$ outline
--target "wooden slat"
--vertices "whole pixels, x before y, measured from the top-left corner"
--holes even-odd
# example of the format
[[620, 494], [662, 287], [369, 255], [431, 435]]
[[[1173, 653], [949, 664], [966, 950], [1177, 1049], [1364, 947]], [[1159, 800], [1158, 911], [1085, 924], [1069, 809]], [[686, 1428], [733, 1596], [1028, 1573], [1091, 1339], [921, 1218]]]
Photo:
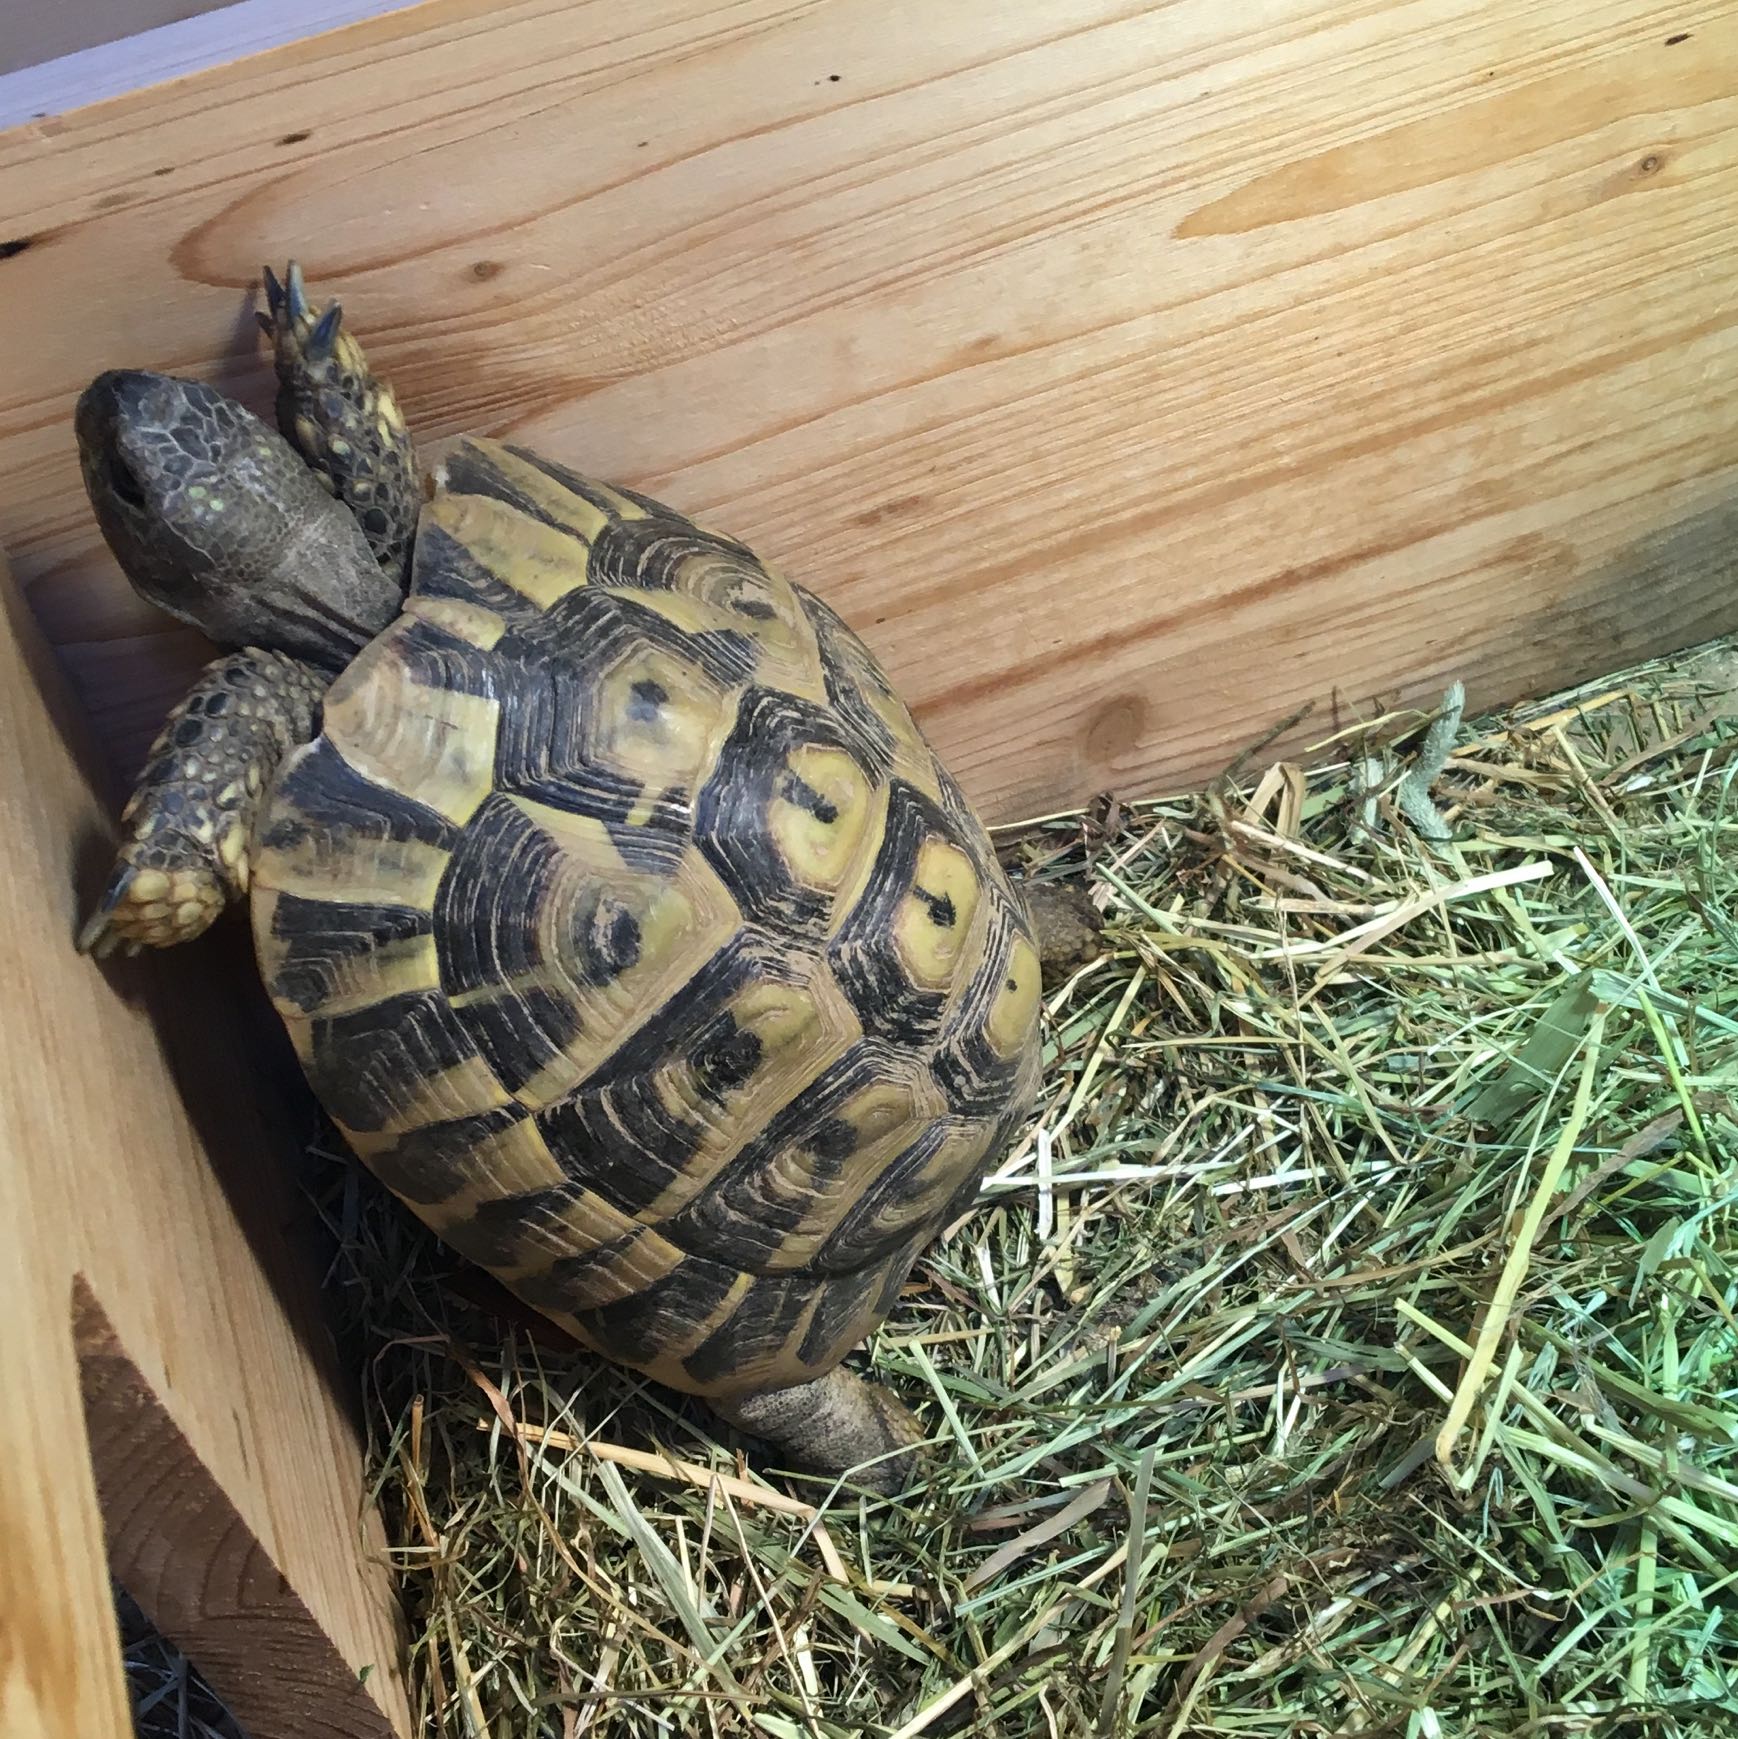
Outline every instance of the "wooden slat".
[[0, 1048], [0, 1219], [8, 1247], [0, 1268], [0, 1733], [25, 1739], [122, 1739], [129, 1731], [107, 1568], [229, 1699], [254, 1739], [386, 1739], [410, 1729], [379, 1521], [364, 1516], [361, 1450], [320, 1312], [309, 1214], [297, 1191], [282, 1069], [260, 1043], [223, 967], [235, 952], [218, 947], [149, 962], [150, 970], [99, 968], [73, 951], [78, 916], [103, 876], [114, 833], [73, 748], [81, 726], [0, 562], [0, 836], [6, 840], [6, 875], [0, 879], [0, 995], [7, 1041]]
[[1733, 0], [1045, 0], [436, 1], [0, 139], [0, 237], [29, 245], [0, 262], [9, 362], [0, 384], [0, 516], [35, 604], [123, 762], [132, 763], [195, 653], [126, 594], [96, 549], [67, 434], [73, 394], [94, 368], [119, 362], [211, 371], [267, 402], [244, 305], [261, 261], [295, 252], [345, 303], [425, 436], [472, 428], [533, 442], [731, 529], [825, 593], [876, 645], [952, 765], [994, 818], [1198, 781], [1296, 704], [1317, 703], [1297, 741], [1390, 703], [1429, 703], [1457, 675], [1478, 707], [1738, 626], [1731, 576], [1738, 427], [1732, 211], [1738, 210], [1738, 4]]

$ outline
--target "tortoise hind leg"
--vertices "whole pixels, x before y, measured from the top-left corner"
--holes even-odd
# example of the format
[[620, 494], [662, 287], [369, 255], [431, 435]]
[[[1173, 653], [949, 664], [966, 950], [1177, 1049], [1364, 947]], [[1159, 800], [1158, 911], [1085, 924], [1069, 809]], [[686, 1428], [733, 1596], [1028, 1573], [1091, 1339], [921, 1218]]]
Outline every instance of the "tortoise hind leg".
[[202, 934], [229, 903], [247, 893], [253, 822], [279, 762], [290, 749], [313, 738], [327, 676], [276, 651], [246, 649], [215, 660], [166, 719], [121, 819], [125, 835], [106, 889], [78, 937], [78, 949], [103, 958], [118, 948], [130, 954], [144, 947], [169, 947]]
[[374, 375], [358, 341], [341, 327], [341, 308], [335, 301], [317, 316], [308, 299], [300, 266], [291, 261], [282, 284], [268, 266], [263, 273], [268, 310], [257, 317], [272, 342], [279, 386], [275, 408], [280, 429], [330, 491], [352, 511], [381, 567], [402, 587], [408, 583], [409, 556], [421, 497], [416, 458], [407, 427], [390, 388]]
[[1050, 985], [1062, 982], [1074, 971], [1101, 954], [1103, 919], [1083, 886], [1072, 882], [1031, 882], [1022, 880], [1015, 884], [1033, 926], [1045, 983]]
[[915, 1480], [918, 1464], [917, 1449], [926, 1435], [914, 1416], [887, 1390], [870, 1383], [841, 1365], [820, 1378], [797, 1386], [709, 1403], [722, 1418], [787, 1453], [798, 1469], [828, 1476], [851, 1475], [847, 1482], [884, 1496], [907, 1488]]

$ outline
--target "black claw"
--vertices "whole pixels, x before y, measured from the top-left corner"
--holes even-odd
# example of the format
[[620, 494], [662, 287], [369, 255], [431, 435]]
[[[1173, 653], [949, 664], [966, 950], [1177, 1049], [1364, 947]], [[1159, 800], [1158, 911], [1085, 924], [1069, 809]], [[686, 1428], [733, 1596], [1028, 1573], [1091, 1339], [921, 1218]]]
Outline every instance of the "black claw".
[[322, 315], [311, 331], [304, 347], [306, 353], [312, 358], [321, 358], [330, 352], [341, 323], [342, 312], [340, 304], [333, 302]]
[[[284, 289], [271, 267], [267, 265], [262, 268], [263, 284], [264, 290], [271, 315], [275, 316], [281, 308], [285, 299]], [[268, 331], [272, 329], [272, 324], [263, 313], [259, 318]]]
[[264, 312], [256, 311], [256, 319], [262, 331], [269, 337], [275, 337], [276, 327], [272, 316]]
[[308, 306], [303, 275], [298, 262], [291, 260], [287, 267], [287, 300], [291, 321], [299, 322], [306, 315]]

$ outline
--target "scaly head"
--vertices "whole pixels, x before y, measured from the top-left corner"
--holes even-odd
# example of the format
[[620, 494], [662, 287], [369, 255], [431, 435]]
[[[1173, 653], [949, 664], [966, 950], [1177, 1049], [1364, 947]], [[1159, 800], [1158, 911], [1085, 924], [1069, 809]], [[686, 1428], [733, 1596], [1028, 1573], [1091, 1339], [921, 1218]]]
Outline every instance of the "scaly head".
[[353, 515], [322, 488], [290, 444], [242, 406], [204, 383], [139, 371], [108, 371], [93, 381], [78, 401], [75, 425], [85, 484], [103, 535], [135, 590], [169, 614], [202, 630], [221, 647], [268, 647], [336, 671], [392, 619], [401, 605], [401, 588], [378, 565]]

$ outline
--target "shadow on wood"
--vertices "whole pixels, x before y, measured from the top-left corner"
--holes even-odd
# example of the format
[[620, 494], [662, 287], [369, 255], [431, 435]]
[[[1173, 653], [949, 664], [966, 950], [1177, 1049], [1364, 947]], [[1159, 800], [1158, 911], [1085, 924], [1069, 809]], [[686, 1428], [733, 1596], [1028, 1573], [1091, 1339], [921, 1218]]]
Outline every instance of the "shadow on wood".
[[106, 803], [92, 797], [76, 714], [56, 685], [51, 658], [0, 570], [0, 739], [9, 745], [0, 790], [9, 871], [0, 894], [0, 989], [10, 1011], [0, 1065], [0, 1208], [19, 1255], [0, 1267], [9, 1330], [0, 1340], [5, 1394], [30, 1400], [0, 1410], [0, 1522], [11, 1545], [0, 1557], [0, 1627], [18, 1643], [0, 1654], [0, 1729], [73, 1736], [127, 1732], [103, 1531], [118, 1575], [161, 1627], [196, 1659], [256, 1739], [380, 1739], [408, 1731], [400, 1633], [377, 1519], [364, 1506], [360, 1443], [322, 1322], [306, 1212], [284, 1163], [283, 1117], [274, 1118], [247, 1020], [208, 957], [105, 976], [73, 951], [82, 882], [103, 872]]

